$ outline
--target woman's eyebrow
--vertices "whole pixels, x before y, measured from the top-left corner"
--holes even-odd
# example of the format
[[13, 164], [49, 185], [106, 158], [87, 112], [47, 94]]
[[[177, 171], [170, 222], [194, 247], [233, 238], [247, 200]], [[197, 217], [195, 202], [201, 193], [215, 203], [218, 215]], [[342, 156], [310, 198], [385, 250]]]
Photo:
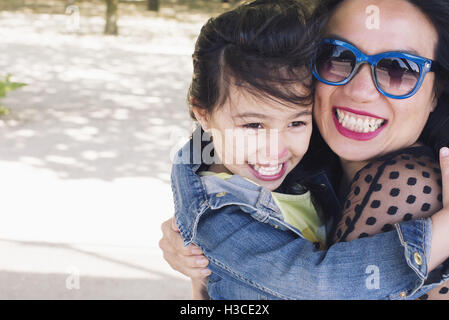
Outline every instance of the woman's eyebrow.
[[[335, 34], [328, 34], [330, 35], [326, 35], [325, 38], [329, 38], [337, 40], [343, 41], [361, 50], [359, 47], [347, 39], [345, 39], [345, 38]], [[411, 54], [420, 56], [420, 54], [415, 50], [411, 48], [407, 48], [405, 49], [401, 49], [382, 51], [385, 52], [398, 52]]]

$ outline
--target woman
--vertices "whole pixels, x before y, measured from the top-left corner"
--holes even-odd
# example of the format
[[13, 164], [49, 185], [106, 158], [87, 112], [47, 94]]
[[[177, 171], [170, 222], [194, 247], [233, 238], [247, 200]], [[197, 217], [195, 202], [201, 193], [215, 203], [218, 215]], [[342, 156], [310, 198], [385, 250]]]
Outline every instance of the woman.
[[[207, 248], [213, 272], [210, 281], [214, 281], [214, 273], [265, 294], [270, 298], [374, 298], [379, 296], [358, 284], [347, 285], [340, 269], [349, 268], [356, 279], [360, 279], [361, 266], [380, 267], [382, 286], [391, 286], [391, 295], [384, 298], [415, 298], [432, 287], [423, 285], [425, 280], [436, 276], [435, 284], [447, 279], [447, 271], [443, 266], [433, 273], [428, 272], [447, 258], [447, 253], [435, 258], [434, 251], [444, 252], [445, 237], [443, 227], [447, 218], [442, 210], [432, 216], [432, 220], [421, 220], [424, 230], [419, 232], [419, 221], [412, 221], [398, 225], [399, 241], [406, 247], [407, 263], [419, 273], [419, 279], [409, 278], [410, 284], [397, 284], [393, 270], [383, 270], [387, 265], [379, 265], [389, 254], [400, 260], [399, 254], [391, 252], [398, 243], [390, 231], [394, 223], [435, 213], [441, 206], [442, 197], [437, 190], [434, 202], [417, 205], [416, 198], [421, 199], [423, 195], [413, 195], [394, 185], [397, 173], [401, 177], [412, 171], [416, 177], [407, 177], [404, 187], [418, 185], [425, 179], [433, 179], [437, 185], [423, 185], [424, 194], [433, 194], [439, 182], [432, 169], [433, 176], [419, 168], [419, 161], [430, 168], [436, 163], [435, 157], [427, 152], [429, 147], [437, 149], [447, 143], [448, 96], [444, 72], [424, 72], [427, 60], [414, 59], [421, 56], [438, 62], [439, 68], [449, 70], [449, 41], [445, 39], [449, 18], [448, 4], [443, 1], [408, 1], [404, 0], [386, 1], [345, 0], [328, 2], [330, 12], [324, 30], [325, 39], [317, 52], [315, 75], [318, 79], [314, 109], [315, 122], [324, 140], [339, 158], [343, 172], [339, 192], [345, 200], [345, 210], [335, 233], [336, 240], [348, 240], [367, 236], [382, 231], [381, 235], [333, 245], [327, 252], [313, 252], [298, 239], [267, 230], [262, 224], [253, 225], [243, 220], [240, 228], [251, 227], [256, 241], [250, 245], [253, 255], [239, 255], [246, 250], [242, 243], [237, 245], [228, 239], [228, 249], [234, 248], [232, 269], [220, 266], [211, 247]], [[173, 240], [173, 234], [167, 231], [168, 222], [163, 225], [165, 237], [161, 241], [165, 256], [172, 266], [188, 275], [196, 276], [199, 269], [186, 267], [197, 259], [196, 255], [175, 259], [183, 251], [167, 244]], [[374, 3], [380, 15], [380, 28], [368, 28], [366, 9]], [[387, 202], [397, 201], [386, 208], [387, 214], [374, 211], [382, 206], [372, 196], [387, 192]], [[367, 56], [391, 51], [414, 53], [410, 60], [403, 56]], [[365, 230], [366, 225], [377, 227], [377, 221], [388, 215], [388, 223], [381, 223], [381, 229], [372, 228]], [[432, 238], [432, 248], [427, 247], [431, 239], [418, 242], [418, 235]], [[402, 65], [401, 79], [396, 75], [397, 67], [393, 62]], [[355, 64], [365, 60], [377, 67], [370, 70], [369, 64]], [[221, 260], [226, 261], [226, 250], [220, 250]], [[339, 268], [321, 268], [330, 262]], [[394, 217], [398, 211], [405, 213], [398, 218]], [[264, 275], [263, 270], [268, 270], [270, 277]], [[260, 230], [264, 235], [257, 239]], [[398, 200], [405, 193], [406, 199]], [[274, 237], [267, 238], [269, 231]], [[361, 257], [363, 249], [367, 256]], [[207, 220], [203, 224], [210, 228]]]

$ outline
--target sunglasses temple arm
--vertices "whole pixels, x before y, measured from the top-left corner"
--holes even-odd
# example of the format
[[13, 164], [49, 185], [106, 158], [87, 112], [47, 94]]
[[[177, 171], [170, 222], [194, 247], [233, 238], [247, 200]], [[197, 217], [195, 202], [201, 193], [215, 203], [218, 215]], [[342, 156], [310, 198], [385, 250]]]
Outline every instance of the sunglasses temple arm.
[[440, 66], [436, 61], [432, 61], [432, 62], [431, 66], [430, 71], [435, 72], [439, 71], [440, 70]]

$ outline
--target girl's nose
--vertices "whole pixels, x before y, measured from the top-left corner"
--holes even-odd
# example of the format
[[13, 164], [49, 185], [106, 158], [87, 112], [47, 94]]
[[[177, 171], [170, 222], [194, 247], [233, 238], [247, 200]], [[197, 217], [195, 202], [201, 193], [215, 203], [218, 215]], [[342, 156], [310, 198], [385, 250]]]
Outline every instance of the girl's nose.
[[277, 160], [281, 160], [285, 158], [288, 154], [288, 151], [286, 147], [285, 147], [280, 151], [279, 151], [276, 157]]
[[277, 131], [270, 131], [270, 133], [265, 136], [265, 139], [259, 147], [259, 164], [270, 164], [275, 165], [279, 164], [279, 161], [285, 159], [288, 155], [288, 149], [286, 144], [284, 143], [283, 134]]
[[[287, 157], [288, 153], [288, 149], [284, 146], [285, 147], [277, 148], [273, 148], [267, 151], [267, 162], [271, 163], [272, 164], [277, 164], [280, 162], [279, 161], [283, 160]], [[272, 152], [269, 151], [273, 150], [272, 151]]]

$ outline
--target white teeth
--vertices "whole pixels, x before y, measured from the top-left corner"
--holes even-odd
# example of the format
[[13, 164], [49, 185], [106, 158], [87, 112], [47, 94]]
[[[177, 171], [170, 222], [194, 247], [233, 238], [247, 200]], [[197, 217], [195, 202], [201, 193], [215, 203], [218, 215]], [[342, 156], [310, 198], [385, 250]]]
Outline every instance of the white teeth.
[[276, 165], [278, 166], [267, 167], [263, 167], [256, 164], [254, 164], [253, 167], [258, 173], [262, 175], [269, 176], [278, 174], [281, 170], [282, 168], [282, 164]]
[[350, 114], [336, 108], [336, 110], [338, 121], [343, 127], [349, 130], [360, 133], [366, 133], [373, 132], [379, 129], [383, 125], [385, 121], [383, 119], [379, 119], [370, 117], [363, 116], [363, 118], [358, 117], [351, 113]]

